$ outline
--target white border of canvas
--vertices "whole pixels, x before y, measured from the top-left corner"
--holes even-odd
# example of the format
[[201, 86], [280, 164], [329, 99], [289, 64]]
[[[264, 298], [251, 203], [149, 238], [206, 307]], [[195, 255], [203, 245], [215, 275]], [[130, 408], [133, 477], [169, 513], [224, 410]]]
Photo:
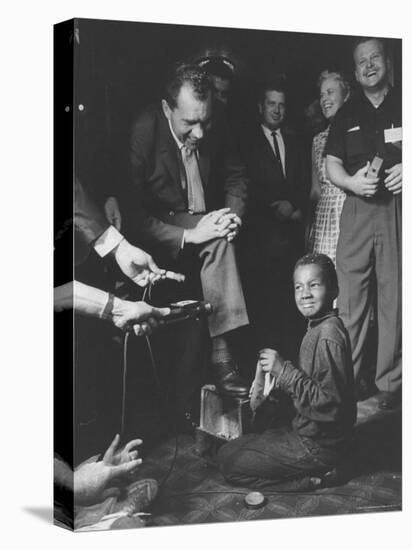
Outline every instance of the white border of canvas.
[[[25, 548], [29, 546], [64, 549], [98, 547], [104, 549], [126, 544], [146, 548], [224, 548], [229, 545], [238, 548], [332, 548], [336, 550], [367, 545], [372, 549], [405, 547], [410, 519], [410, 442], [404, 428], [404, 512], [279, 520], [219, 525], [192, 526], [82, 534], [74, 535], [51, 525], [52, 483], [52, 98], [52, 24], [73, 17], [193, 24], [292, 31], [391, 36], [404, 39], [404, 99], [410, 98], [410, 18], [406, 3], [400, 0], [382, 1], [363, 0], [291, 2], [255, 0], [249, 3], [215, 1], [155, 0], [148, 2], [133, 0], [75, 0], [65, 1], [39, 0], [35, 2], [16, 0], [3, 5], [0, 37], [1, 53], [1, 174], [0, 208], [1, 246], [1, 293], [0, 304], [1, 336], [1, 443], [0, 460], [2, 524], [0, 539], [4, 548]], [[409, 286], [411, 255], [405, 238], [404, 273], [404, 332], [408, 336], [410, 293]], [[405, 337], [405, 387], [410, 389], [409, 362], [411, 345]], [[410, 213], [408, 185], [411, 169], [405, 160], [405, 212]], [[410, 128], [404, 134], [404, 159], [408, 159]], [[410, 400], [404, 398], [405, 426], [410, 416]], [[410, 124], [410, 104], [404, 100], [404, 118]], [[406, 214], [405, 236], [409, 227]]]

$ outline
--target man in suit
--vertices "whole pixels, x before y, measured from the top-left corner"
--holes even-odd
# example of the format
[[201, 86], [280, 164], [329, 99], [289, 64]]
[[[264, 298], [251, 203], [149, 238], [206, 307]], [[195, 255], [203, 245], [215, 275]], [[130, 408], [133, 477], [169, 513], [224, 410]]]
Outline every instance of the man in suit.
[[[76, 265], [83, 263], [92, 249], [102, 258], [108, 255], [112, 255], [122, 272], [134, 282], [140, 286], [146, 286], [148, 282], [166, 276], [166, 271], [158, 267], [151, 256], [139, 248], [132, 246], [116, 228], [108, 222], [103, 213], [95, 204], [79, 180], [75, 178], [74, 207], [74, 216], [73, 221], [75, 232], [75, 261]], [[183, 276], [171, 272], [167, 275], [179, 281], [183, 280]]]
[[212, 367], [216, 385], [221, 393], [238, 396], [247, 395], [248, 388], [237, 372], [229, 345], [230, 334], [249, 323], [232, 241], [238, 233], [245, 207], [247, 181], [243, 167], [240, 163], [223, 120], [214, 118], [211, 84], [205, 72], [196, 65], [182, 65], [173, 67], [167, 80], [161, 104], [150, 108], [141, 115], [133, 126], [131, 140], [131, 153], [132, 181], [125, 205], [130, 230], [143, 239], [144, 244], [151, 251], [170, 261], [179, 261], [188, 254], [196, 257], [200, 264], [200, 280], [204, 299], [212, 304], [213, 311], [208, 320], [209, 333], [212, 339]]
[[258, 99], [259, 123], [250, 136], [246, 155], [250, 178], [250, 206], [244, 230], [244, 255], [245, 277], [249, 310], [258, 348], [277, 346], [289, 357], [296, 356], [300, 333], [298, 328], [301, 324], [294, 311], [292, 289], [290, 282], [294, 264], [303, 251], [303, 217], [306, 195], [305, 172], [303, 149], [294, 135], [284, 129], [286, 114], [286, 93], [283, 81], [275, 79], [262, 84]]

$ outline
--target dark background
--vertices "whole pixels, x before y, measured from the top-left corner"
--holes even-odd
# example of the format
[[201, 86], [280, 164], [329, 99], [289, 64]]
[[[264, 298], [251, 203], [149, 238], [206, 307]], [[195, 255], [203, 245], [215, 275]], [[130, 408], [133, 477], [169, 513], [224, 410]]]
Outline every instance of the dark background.
[[[162, 81], [168, 66], [177, 60], [197, 60], [206, 55], [225, 54], [236, 66], [231, 103], [231, 116], [237, 120], [238, 127], [246, 131], [256, 112], [256, 88], [259, 81], [267, 75], [284, 74], [288, 84], [288, 125], [298, 132], [307, 131], [303, 110], [318, 97], [317, 80], [320, 72], [325, 69], [342, 71], [354, 82], [351, 48], [352, 36], [220, 28], [195, 26], [77, 19], [74, 25], [75, 65], [75, 79], [76, 171], [82, 181], [95, 189], [98, 195], [104, 195], [106, 190], [121, 185], [127, 175], [128, 131], [136, 115], [148, 104], [161, 98]], [[400, 86], [402, 77], [401, 39], [390, 39], [390, 47], [393, 64], [393, 82]], [[78, 111], [78, 104], [84, 105], [84, 110]]]

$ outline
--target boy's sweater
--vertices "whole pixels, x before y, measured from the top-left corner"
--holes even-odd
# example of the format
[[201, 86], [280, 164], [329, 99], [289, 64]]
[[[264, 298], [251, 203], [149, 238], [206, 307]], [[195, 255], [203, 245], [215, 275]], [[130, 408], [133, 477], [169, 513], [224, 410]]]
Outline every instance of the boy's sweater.
[[299, 357], [299, 368], [295, 367], [290, 361], [286, 361], [280, 375], [277, 379], [277, 386], [292, 397], [296, 412], [292, 424], [293, 428], [299, 435], [315, 439], [321, 444], [327, 446], [339, 446], [351, 437], [356, 417], [356, 407], [351, 350], [348, 334], [336, 311], [330, 311], [322, 317], [309, 320], [308, 330], [302, 341]]

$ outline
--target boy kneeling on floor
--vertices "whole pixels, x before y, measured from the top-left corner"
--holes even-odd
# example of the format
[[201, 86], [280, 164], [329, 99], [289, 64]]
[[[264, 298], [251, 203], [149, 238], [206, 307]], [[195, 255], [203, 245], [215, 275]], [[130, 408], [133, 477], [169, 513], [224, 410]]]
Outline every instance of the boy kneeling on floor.
[[266, 429], [263, 433], [246, 435], [226, 444], [220, 449], [218, 457], [221, 470], [226, 480], [232, 484], [251, 487], [255, 489], [292, 490], [300, 491], [337, 484], [345, 479], [340, 475], [346, 468], [353, 453], [353, 430], [356, 417], [352, 360], [348, 334], [333, 305], [338, 293], [336, 272], [332, 261], [324, 254], [307, 254], [297, 262], [294, 271], [294, 289], [297, 308], [308, 321], [308, 330], [301, 343], [298, 367], [282, 358], [276, 350], [266, 348], [260, 351], [255, 380], [251, 389], [251, 408], [256, 409], [267, 393], [274, 388], [287, 394], [293, 402], [295, 415], [290, 425]]

